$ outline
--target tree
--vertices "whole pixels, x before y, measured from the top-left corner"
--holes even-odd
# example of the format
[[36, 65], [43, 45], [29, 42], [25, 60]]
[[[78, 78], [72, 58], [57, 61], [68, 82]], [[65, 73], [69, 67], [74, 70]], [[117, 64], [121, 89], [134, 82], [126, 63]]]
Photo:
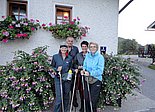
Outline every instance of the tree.
[[127, 39], [119, 38], [119, 40], [118, 45], [119, 43], [118, 48], [118, 54], [137, 54], [138, 50], [138, 48], [139, 44], [137, 43], [135, 39], [130, 40], [132, 39]]

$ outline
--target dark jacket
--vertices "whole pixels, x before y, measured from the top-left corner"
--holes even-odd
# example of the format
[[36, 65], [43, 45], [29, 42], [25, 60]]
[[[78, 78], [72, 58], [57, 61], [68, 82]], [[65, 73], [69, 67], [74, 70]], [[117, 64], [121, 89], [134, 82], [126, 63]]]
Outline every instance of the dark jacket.
[[63, 59], [60, 53], [53, 55], [52, 62], [51, 64], [53, 68], [54, 67], [56, 71], [60, 65], [61, 67], [62, 65], [62, 69], [61, 74], [68, 73], [68, 70], [72, 68], [72, 57], [68, 55], [63, 61]]
[[74, 59], [74, 58], [77, 54], [78, 52], [79, 54], [79, 51], [77, 47], [76, 46], [72, 46], [71, 51], [69, 53], [70, 56]]
[[76, 68], [77, 70], [78, 66], [83, 66], [83, 62], [85, 57], [84, 57], [82, 52], [78, 53], [75, 57], [73, 61], [74, 67], [75, 70]]

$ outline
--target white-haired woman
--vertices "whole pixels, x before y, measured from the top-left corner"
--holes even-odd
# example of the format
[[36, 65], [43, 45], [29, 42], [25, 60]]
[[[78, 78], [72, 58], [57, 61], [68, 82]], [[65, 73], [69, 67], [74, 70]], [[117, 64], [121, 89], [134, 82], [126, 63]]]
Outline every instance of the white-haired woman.
[[85, 93], [84, 97], [85, 95], [86, 105], [86, 112], [97, 112], [97, 104], [98, 100], [101, 87], [102, 81], [102, 76], [104, 68], [104, 58], [98, 51], [98, 44], [94, 42], [90, 42], [89, 47], [90, 52], [88, 53], [87, 54], [84, 61], [83, 65], [83, 69], [85, 70], [81, 71], [81, 75], [84, 75], [86, 80], [89, 83], [85, 83], [86, 87], [85, 88]]

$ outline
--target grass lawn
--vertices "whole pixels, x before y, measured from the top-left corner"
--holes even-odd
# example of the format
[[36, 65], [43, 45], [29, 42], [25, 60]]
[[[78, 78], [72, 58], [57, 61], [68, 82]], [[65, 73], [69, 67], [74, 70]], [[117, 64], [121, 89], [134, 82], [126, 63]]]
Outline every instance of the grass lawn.
[[148, 67], [154, 70], [155, 70], [155, 65], [149, 65]]

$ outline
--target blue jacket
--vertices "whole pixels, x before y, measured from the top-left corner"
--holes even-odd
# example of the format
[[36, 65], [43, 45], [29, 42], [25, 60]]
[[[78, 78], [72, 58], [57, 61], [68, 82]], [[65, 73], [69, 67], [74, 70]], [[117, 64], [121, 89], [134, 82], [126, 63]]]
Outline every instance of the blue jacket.
[[86, 57], [84, 61], [83, 68], [90, 73], [90, 76], [94, 76], [93, 77], [98, 79], [98, 80], [102, 81], [102, 76], [104, 68], [104, 57], [97, 51], [94, 55], [90, 54], [92, 53], [90, 52], [86, 54]]

